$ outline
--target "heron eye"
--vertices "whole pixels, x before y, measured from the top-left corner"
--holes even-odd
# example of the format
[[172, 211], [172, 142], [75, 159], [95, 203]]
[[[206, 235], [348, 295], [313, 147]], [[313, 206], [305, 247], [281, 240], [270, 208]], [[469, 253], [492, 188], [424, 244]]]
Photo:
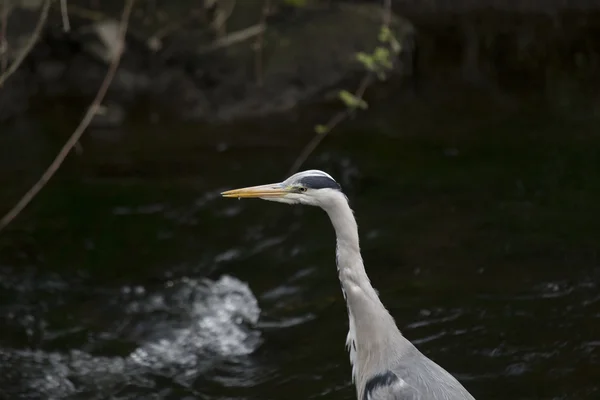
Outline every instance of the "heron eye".
[[307, 188], [305, 187], [299, 187], [299, 192], [303, 193], [307, 191]]

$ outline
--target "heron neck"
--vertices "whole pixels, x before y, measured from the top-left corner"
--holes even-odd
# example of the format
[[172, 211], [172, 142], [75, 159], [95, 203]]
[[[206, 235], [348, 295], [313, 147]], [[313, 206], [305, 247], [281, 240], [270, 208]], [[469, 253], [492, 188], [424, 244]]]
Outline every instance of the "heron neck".
[[345, 198], [326, 210], [335, 229], [337, 241], [337, 264], [339, 277], [348, 307], [349, 312], [355, 323], [357, 340], [362, 345], [368, 346], [372, 343], [379, 343], [384, 340], [397, 338], [400, 333], [393, 319], [380, 300], [365, 270], [360, 250], [358, 228], [353, 212]]

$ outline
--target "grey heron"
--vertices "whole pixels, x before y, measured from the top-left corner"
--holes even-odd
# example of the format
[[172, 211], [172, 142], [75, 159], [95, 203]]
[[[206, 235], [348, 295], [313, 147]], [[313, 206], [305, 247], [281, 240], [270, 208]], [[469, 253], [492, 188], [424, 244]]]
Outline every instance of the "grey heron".
[[473, 396], [448, 372], [424, 355], [400, 332], [393, 318], [382, 303], [365, 270], [359, 244], [358, 227], [348, 200], [338, 183], [328, 174], [319, 170], [309, 170], [294, 174], [283, 182], [225, 191], [221, 196], [235, 198], [256, 198], [289, 204], [302, 204], [320, 207], [327, 213], [335, 230], [337, 243], [336, 254], [337, 270], [348, 312], [349, 328], [346, 342], [352, 368], [352, 380], [355, 386], [358, 400], [474, 400]]

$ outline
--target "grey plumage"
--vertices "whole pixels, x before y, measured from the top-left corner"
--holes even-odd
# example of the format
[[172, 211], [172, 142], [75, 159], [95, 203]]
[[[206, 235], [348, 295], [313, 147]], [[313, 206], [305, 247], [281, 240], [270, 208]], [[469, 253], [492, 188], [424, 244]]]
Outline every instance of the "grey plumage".
[[381, 302], [366, 273], [360, 251], [358, 229], [352, 210], [338, 183], [327, 173], [315, 169], [295, 174], [283, 182], [227, 191], [222, 194], [226, 197], [257, 198], [291, 204], [303, 204], [321, 207], [328, 215], [336, 232], [336, 262], [343, 295], [347, 305], [349, 321], [349, 330], [346, 342], [352, 367], [352, 376], [358, 400], [474, 400], [467, 390], [451, 375], [423, 354], [401, 334], [392, 317]]
[[394, 365], [385, 371], [370, 377], [366, 382], [361, 399], [366, 400], [425, 400], [434, 399], [438, 400], [474, 399], [458, 381], [438, 365], [422, 354], [411, 344], [412, 349]]

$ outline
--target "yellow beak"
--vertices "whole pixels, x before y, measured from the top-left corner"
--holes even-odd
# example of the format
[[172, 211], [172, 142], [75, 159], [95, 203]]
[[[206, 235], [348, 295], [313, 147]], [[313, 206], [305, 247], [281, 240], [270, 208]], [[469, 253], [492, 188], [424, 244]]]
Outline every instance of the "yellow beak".
[[222, 197], [235, 198], [267, 198], [282, 197], [288, 193], [289, 191], [281, 186], [281, 184], [277, 183], [276, 184], [272, 184], [248, 187], [226, 191], [221, 193]]

